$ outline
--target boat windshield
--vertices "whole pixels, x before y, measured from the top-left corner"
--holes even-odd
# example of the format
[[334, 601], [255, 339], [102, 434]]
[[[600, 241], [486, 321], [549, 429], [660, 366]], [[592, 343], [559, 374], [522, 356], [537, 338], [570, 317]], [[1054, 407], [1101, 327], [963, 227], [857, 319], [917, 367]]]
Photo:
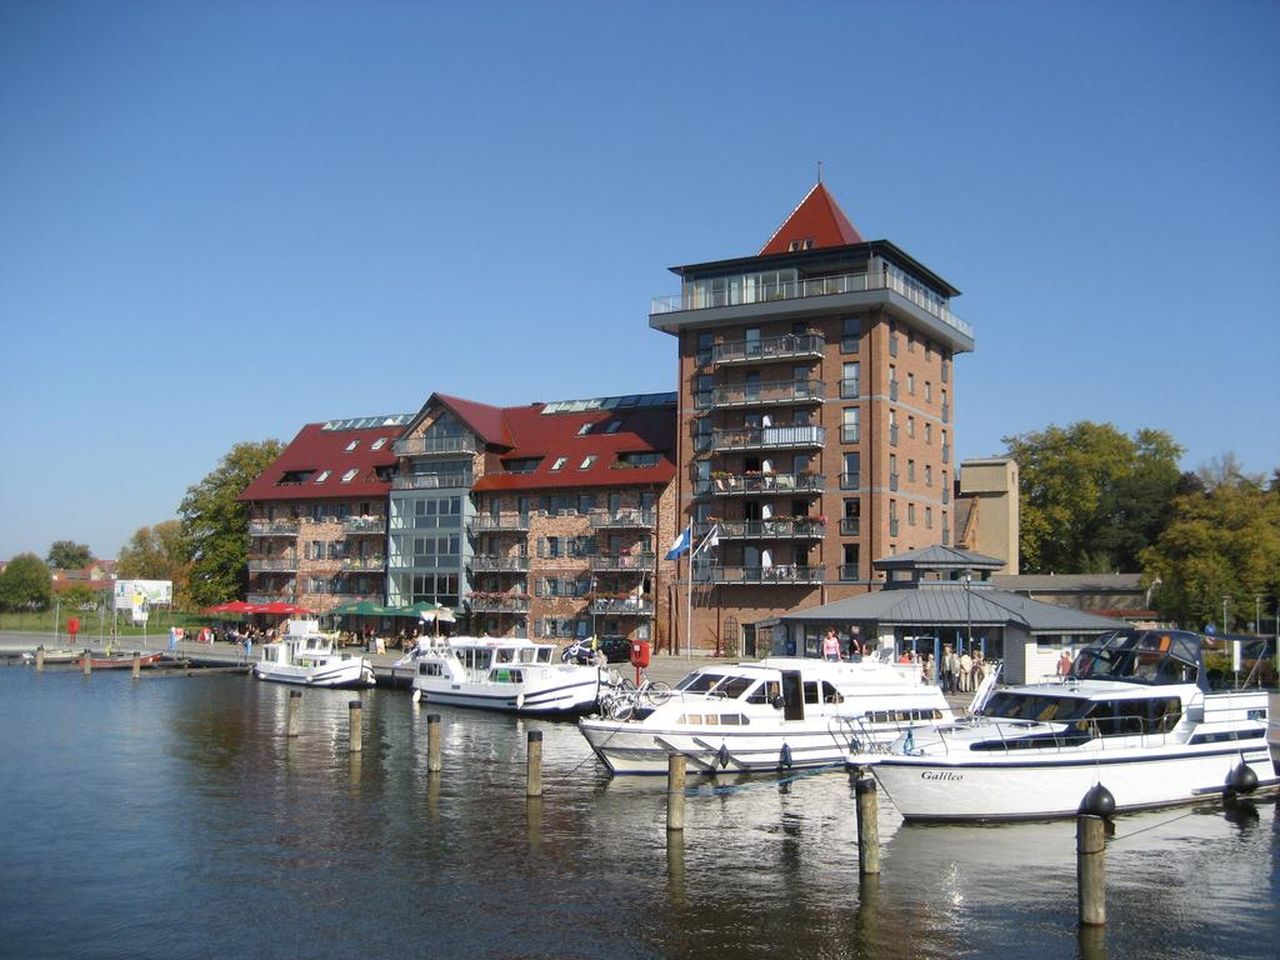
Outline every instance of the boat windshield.
[[984, 716], [1003, 719], [1049, 722], [1071, 722], [1082, 718], [1088, 713], [1091, 703], [1087, 699], [1049, 694], [1031, 694], [1009, 691], [1001, 691], [994, 694], [981, 711]]
[[1200, 638], [1194, 634], [1180, 631], [1123, 629], [1106, 634], [1082, 650], [1074, 661], [1070, 675], [1071, 679], [1101, 679], [1153, 684], [1193, 683], [1200, 681]]

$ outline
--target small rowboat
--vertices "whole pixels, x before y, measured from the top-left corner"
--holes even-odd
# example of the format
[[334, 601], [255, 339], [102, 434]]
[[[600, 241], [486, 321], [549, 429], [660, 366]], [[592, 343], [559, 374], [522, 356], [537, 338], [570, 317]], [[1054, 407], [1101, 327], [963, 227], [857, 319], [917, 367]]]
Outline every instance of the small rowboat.
[[[79, 662], [83, 655], [82, 651], [66, 649], [44, 649], [42, 654], [44, 664], [70, 663]], [[23, 659], [29, 662], [34, 662], [36, 658], [36, 652], [23, 653]]]
[[[94, 669], [127, 669], [132, 667], [134, 662], [134, 653], [99, 657], [89, 656], [90, 665]], [[164, 656], [160, 651], [139, 656], [139, 664], [143, 667], [152, 666], [159, 662]], [[84, 660], [83, 655], [79, 662], [83, 665]]]

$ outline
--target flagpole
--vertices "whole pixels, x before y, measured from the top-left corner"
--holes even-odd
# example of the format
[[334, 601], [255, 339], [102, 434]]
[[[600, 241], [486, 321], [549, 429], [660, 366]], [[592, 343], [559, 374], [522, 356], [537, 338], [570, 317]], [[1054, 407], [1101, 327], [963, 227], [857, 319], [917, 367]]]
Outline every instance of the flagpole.
[[692, 570], [694, 554], [691, 548], [689, 555], [687, 574], [686, 603], [686, 653], [687, 659], [692, 659], [693, 652], [692, 611], [691, 597], [692, 593]]

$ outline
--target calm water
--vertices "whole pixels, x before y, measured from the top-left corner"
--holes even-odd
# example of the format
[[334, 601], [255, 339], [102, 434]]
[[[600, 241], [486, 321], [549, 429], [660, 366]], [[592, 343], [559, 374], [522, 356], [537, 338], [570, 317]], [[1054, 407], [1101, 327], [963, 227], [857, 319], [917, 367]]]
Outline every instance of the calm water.
[[[128, 675], [0, 666], [0, 804], [8, 823], [0, 865], [0, 955], [11, 957], [611, 957], [1076, 957], [1074, 823], [977, 827], [904, 827], [881, 795], [882, 876], [877, 890], [859, 888], [851, 782], [842, 772], [704, 785], [688, 797], [683, 850], [667, 851], [662, 780], [608, 780], [571, 724], [531, 722], [432, 707], [444, 716], [445, 772], [437, 779], [426, 774], [426, 715], [402, 690], [364, 692], [365, 748], [353, 761], [346, 742], [349, 692], [306, 691], [301, 738], [282, 737], [288, 689], [239, 677], [131, 680]], [[1270, 799], [1229, 817], [1215, 807], [1122, 818], [1108, 854], [1109, 923], [1097, 955], [1122, 958], [1273, 957], [1280, 941], [1277, 808]], [[523, 796], [526, 733], [544, 730], [544, 799], [531, 809]]]

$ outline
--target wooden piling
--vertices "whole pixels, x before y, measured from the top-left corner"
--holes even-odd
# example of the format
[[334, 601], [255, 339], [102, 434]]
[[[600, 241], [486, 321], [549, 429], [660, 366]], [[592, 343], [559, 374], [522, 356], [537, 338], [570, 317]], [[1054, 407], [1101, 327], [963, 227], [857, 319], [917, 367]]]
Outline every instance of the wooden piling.
[[140, 678], [141, 672], [141, 653], [135, 651], [132, 661], [131, 674], [133, 678]]
[[35, 668], [37, 672], [43, 672], [45, 664], [44, 665], [45, 653], [43, 646], [36, 648], [35, 655]]
[[301, 691], [290, 690], [287, 704], [286, 727], [286, 736], [292, 738], [298, 736], [300, 723], [299, 708], [302, 695]]
[[871, 777], [861, 777], [855, 783], [856, 810], [860, 875], [876, 875], [880, 874], [878, 827], [878, 803], [876, 781]]
[[543, 792], [542, 783], [542, 745], [543, 735], [541, 730], [530, 730], [527, 735], [527, 756], [526, 797], [541, 797]]
[[684, 803], [685, 799], [686, 759], [684, 755], [679, 753], [671, 753], [668, 758], [667, 811], [667, 829], [669, 833], [683, 831], [685, 819]]
[[1082, 813], [1077, 819], [1077, 855], [1079, 922], [1081, 926], [1101, 926], [1106, 924], [1105, 893], [1105, 820], [1101, 817]]
[[86, 649], [83, 653], [82, 658], [82, 667], [83, 675], [88, 676], [92, 673], [92, 666], [90, 651]]
[[441, 745], [442, 739], [441, 716], [437, 714], [429, 714], [427, 718], [428, 728], [428, 773], [439, 773], [442, 769]]
[[349, 703], [349, 753], [359, 753], [362, 748], [362, 701], [352, 699]]

